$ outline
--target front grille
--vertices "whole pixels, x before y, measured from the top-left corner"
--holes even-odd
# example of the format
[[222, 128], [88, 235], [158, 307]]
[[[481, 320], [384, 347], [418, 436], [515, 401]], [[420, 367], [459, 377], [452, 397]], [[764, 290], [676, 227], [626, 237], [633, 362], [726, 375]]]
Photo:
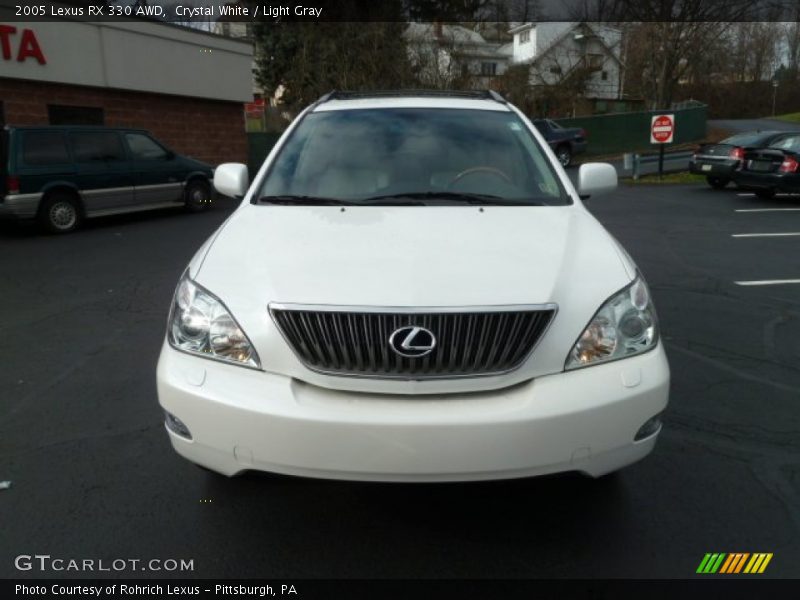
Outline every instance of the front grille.
[[[271, 307], [271, 312], [282, 334], [303, 363], [313, 370], [340, 375], [418, 379], [489, 375], [510, 371], [518, 367], [527, 358], [553, 318], [555, 306], [479, 309], [464, 309], [462, 313], [454, 309], [433, 309], [429, 312], [371, 311], [346, 307], [323, 308], [284, 305]], [[405, 326], [418, 326], [430, 330], [436, 338], [435, 348], [429, 354], [419, 357], [406, 357], [398, 354], [388, 345], [393, 332]]]

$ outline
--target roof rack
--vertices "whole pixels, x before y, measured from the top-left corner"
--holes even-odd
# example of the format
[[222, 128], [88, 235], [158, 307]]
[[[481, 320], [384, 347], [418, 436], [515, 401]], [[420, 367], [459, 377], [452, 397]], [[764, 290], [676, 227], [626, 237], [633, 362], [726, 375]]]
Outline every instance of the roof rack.
[[405, 90], [352, 91], [334, 90], [320, 97], [315, 104], [320, 104], [334, 99], [343, 100], [371, 98], [402, 97], [428, 97], [451, 98], [478, 99], [493, 100], [502, 103], [507, 102], [503, 96], [494, 90], [442, 90], [420, 89], [409, 89]]

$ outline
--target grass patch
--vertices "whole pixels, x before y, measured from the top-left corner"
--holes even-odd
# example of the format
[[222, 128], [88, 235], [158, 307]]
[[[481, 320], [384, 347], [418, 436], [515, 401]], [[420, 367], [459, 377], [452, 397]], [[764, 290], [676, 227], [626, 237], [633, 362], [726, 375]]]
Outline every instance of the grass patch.
[[685, 184], [705, 182], [705, 176], [684, 171], [685, 172], [665, 173], [661, 179], [657, 174], [650, 174], [642, 176], [637, 180], [630, 178], [623, 178], [621, 181], [627, 184], [639, 185], [640, 184]]
[[773, 117], [775, 119], [789, 122], [800, 123], [800, 111], [795, 113], [791, 113], [780, 115]]

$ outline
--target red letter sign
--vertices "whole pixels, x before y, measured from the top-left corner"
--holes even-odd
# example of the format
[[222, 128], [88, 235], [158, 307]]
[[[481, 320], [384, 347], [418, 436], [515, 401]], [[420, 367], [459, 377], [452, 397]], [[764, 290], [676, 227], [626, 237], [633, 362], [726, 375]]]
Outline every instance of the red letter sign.
[[33, 31], [29, 29], [24, 29], [22, 33], [22, 37], [17, 58], [17, 62], [22, 62], [29, 57], [34, 57], [42, 65], [46, 64], [46, 61]]
[[0, 24], [0, 46], [2, 49], [2, 59], [9, 60], [12, 58], [10, 41], [10, 36], [16, 33], [17, 29], [12, 26]]

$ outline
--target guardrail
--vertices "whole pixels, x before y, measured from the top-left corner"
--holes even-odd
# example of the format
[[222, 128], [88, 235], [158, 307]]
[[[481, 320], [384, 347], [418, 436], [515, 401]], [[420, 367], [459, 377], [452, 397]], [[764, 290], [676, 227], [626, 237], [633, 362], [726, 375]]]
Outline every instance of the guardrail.
[[[632, 178], [637, 181], [641, 173], [641, 165], [659, 163], [660, 157], [658, 153], [650, 154], [627, 153], [623, 155], [623, 169], [628, 170], [632, 170]], [[664, 163], [680, 160], [688, 160], [693, 156], [693, 151], [680, 151], [678, 152], [666, 153], [663, 157]]]

